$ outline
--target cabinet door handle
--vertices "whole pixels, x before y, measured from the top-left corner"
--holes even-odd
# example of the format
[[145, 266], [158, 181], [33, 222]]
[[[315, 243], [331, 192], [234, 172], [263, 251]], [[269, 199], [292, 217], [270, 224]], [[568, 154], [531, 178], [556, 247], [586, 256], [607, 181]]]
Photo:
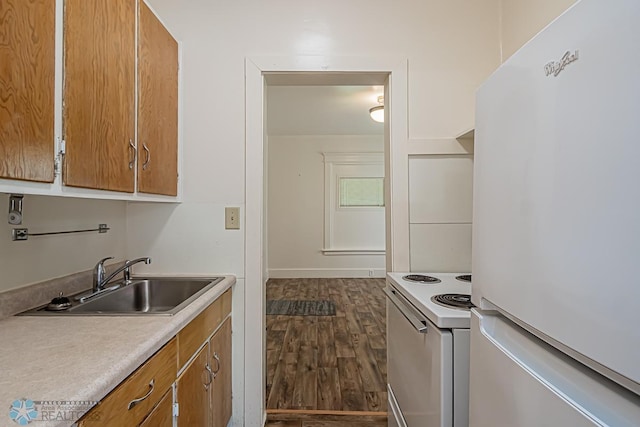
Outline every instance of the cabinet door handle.
[[136, 160], [137, 154], [137, 149], [133, 143], [131, 139], [129, 141], [129, 147], [132, 153], [131, 159], [128, 166], [129, 166], [129, 169], [133, 169]]
[[145, 151], [145, 161], [143, 164], [143, 170], [146, 170], [150, 162], [150, 151], [146, 145], [147, 144], [143, 143], [143, 148]]
[[213, 354], [213, 358], [216, 362], [216, 368], [213, 372], [213, 377], [214, 379], [217, 375], [220, 369], [220, 360], [219, 356], [217, 352], [214, 352]]
[[152, 393], [154, 389], [155, 380], [153, 379], [152, 379], [149, 384], [149, 391], [143, 396], [139, 398], [132, 400], [128, 405], [128, 410], [130, 410], [137, 405], [149, 397]]
[[203, 383], [205, 390], [208, 390], [210, 385], [212, 382], [215, 375], [211, 370], [211, 369], [208, 363], [205, 366], [207, 373], [208, 382], [204, 382], [203, 380]]

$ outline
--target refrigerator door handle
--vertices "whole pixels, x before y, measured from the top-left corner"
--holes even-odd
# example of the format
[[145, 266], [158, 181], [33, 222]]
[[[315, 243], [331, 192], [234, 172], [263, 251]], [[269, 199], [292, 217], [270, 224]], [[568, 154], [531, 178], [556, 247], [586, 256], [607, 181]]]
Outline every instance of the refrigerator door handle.
[[384, 287], [383, 291], [388, 299], [397, 307], [400, 312], [414, 327], [419, 333], [426, 334], [428, 331], [427, 324], [427, 320], [418, 315], [414, 310], [412, 310], [405, 304], [396, 296], [396, 291], [392, 289], [390, 290]]

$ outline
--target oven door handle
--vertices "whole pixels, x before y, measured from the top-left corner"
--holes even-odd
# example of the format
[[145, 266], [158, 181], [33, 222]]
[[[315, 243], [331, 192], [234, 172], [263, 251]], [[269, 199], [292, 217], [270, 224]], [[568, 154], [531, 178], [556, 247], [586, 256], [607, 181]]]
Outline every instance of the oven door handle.
[[383, 288], [383, 291], [388, 299], [397, 307], [400, 312], [413, 326], [416, 330], [420, 333], [426, 334], [428, 332], [427, 323], [427, 319], [420, 319], [415, 313], [407, 311], [410, 309], [395, 295], [396, 290], [390, 290], [386, 288]]

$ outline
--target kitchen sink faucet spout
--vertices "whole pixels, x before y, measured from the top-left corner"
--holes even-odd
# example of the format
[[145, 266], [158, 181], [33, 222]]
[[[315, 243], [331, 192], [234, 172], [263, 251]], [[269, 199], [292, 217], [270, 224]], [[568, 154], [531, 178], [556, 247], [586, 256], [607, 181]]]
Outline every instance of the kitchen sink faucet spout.
[[120, 273], [123, 273], [123, 279], [125, 284], [131, 280], [130, 271], [130, 267], [135, 264], [142, 262], [149, 265], [151, 262], [151, 258], [147, 257], [143, 257], [132, 260], [127, 260], [124, 264], [105, 278], [105, 273], [104, 262], [114, 257], [106, 257], [98, 262], [94, 268], [93, 281], [93, 293], [98, 292], [103, 290], [105, 285], [111, 281], [114, 277]]

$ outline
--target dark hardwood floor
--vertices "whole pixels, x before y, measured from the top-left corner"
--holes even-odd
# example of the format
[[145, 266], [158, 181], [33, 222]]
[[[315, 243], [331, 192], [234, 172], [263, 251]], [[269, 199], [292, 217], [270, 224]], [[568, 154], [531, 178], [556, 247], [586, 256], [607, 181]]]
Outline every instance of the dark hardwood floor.
[[[270, 279], [267, 284], [267, 300], [323, 300], [334, 301], [336, 308], [336, 316], [305, 316], [267, 315], [267, 409], [387, 412], [386, 375], [386, 340], [385, 299], [382, 289], [385, 284], [384, 279]], [[272, 425], [308, 427], [332, 426], [340, 424], [314, 424], [312, 420], [297, 421], [281, 419], [277, 422], [293, 422], [293, 424], [268, 424]]]

